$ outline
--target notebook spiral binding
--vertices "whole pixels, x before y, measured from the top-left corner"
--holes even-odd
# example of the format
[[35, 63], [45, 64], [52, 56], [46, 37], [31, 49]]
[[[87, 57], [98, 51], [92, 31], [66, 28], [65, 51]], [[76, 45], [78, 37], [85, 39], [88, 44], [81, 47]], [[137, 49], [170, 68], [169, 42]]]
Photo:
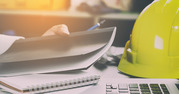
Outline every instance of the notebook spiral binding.
[[41, 93], [50, 92], [63, 90], [67, 89], [80, 87], [89, 85], [93, 85], [97, 84], [97, 83], [100, 78], [100, 76], [98, 75], [92, 75], [94, 76], [89, 76], [75, 79], [57, 82], [50, 83], [46, 83], [41, 85], [38, 85], [28, 86], [26, 90], [24, 90], [24, 92], [37, 93]]

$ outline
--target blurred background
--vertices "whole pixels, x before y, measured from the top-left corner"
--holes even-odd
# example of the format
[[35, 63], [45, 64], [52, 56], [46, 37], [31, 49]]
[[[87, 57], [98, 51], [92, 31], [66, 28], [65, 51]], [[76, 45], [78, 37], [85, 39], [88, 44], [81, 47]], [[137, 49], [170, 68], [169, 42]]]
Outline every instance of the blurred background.
[[102, 20], [106, 20], [104, 24], [102, 24], [100, 28], [103, 28], [115, 26], [117, 27], [117, 32], [116, 37], [114, 41], [113, 46], [118, 46], [123, 47], [128, 39], [131, 33], [135, 21], [142, 10], [154, 0], [0, 0], [0, 34], [23, 36], [27, 38], [30, 37], [35, 37], [40, 36], [47, 30], [51, 27], [58, 24], [66, 24], [69, 28], [70, 32], [74, 32], [87, 30], [88, 29], [97, 23]]

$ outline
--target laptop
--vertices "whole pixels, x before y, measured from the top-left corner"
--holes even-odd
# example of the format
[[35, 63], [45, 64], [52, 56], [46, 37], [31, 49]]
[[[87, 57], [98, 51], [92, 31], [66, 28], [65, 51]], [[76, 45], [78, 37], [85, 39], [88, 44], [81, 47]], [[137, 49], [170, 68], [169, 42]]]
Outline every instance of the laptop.
[[[89, 93], [84, 93], [87, 94], [179, 94], [179, 81], [176, 79], [154, 79], [136, 78], [123, 78], [117, 79], [113, 78], [115, 79], [100, 79], [102, 80], [98, 82], [98, 84], [90, 89], [89, 90]], [[87, 92], [88, 92], [88, 91], [84, 91]]]
[[178, 80], [174, 79], [135, 79], [131, 78], [133, 79], [121, 79], [120, 81], [120, 79], [116, 81], [117, 80], [112, 79], [106, 83], [105, 88], [106, 86], [105, 90], [106, 94], [179, 94], [179, 84]]

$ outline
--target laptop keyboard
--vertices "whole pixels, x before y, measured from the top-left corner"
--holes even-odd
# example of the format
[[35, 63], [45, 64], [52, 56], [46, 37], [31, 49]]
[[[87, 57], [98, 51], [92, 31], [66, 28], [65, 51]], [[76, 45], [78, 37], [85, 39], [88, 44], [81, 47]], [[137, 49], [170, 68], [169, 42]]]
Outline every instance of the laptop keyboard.
[[150, 84], [146, 83], [148, 84], [131, 83], [133, 84], [119, 83], [121, 84], [106, 84], [106, 94], [170, 94], [168, 89], [166, 85], [167, 84], [153, 84], [155, 83]]

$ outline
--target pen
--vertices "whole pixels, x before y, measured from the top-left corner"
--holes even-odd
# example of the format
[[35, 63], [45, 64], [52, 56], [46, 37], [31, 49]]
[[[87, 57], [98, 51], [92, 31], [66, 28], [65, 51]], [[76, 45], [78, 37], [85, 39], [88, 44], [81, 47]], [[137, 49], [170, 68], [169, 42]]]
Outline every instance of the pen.
[[95, 25], [88, 29], [88, 31], [96, 29], [98, 27], [106, 21], [104, 20], [101, 21]]

